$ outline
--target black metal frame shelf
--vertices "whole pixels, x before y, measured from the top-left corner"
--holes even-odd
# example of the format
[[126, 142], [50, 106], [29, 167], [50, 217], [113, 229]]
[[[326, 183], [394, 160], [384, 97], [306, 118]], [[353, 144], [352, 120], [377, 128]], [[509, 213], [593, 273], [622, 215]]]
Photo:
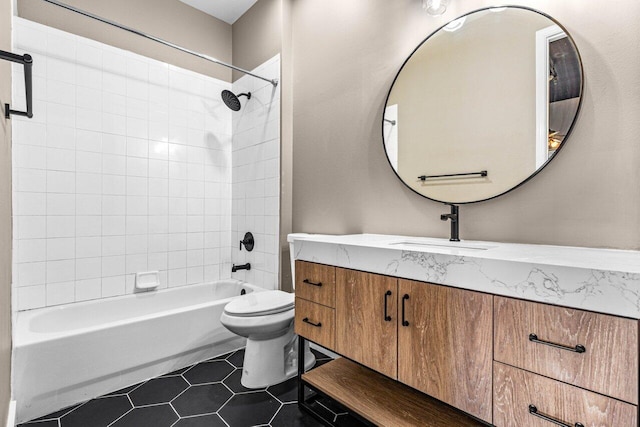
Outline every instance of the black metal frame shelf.
[[25, 116], [29, 118], [33, 117], [32, 79], [32, 72], [33, 58], [28, 54], [20, 55], [5, 51], [0, 50], [0, 59], [24, 65], [25, 88], [26, 94], [26, 111], [12, 110], [9, 103], [5, 103], [5, 118], [9, 120], [11, 115]]
[[[303, 336], [298, 336], [298, 366], [297, 379], [298, 407], [305, 411], [325, 425], [331, 427], [337, 427], [333, 420], [326, 419], [322, 414], [315, 410], [312, 404], [318, 396], [326, 396], [325, 394], [316, 388], [304, 381], [302, 377], [305, 371], [305, 344], [307, 340]], [[375, 424], [373, 424], [358, 414], [350, 411], [349, 414], [366, 426], [375, 427]], [[308, 388], [312, 392], [308, 397], [305, 392], [305, 388]]]

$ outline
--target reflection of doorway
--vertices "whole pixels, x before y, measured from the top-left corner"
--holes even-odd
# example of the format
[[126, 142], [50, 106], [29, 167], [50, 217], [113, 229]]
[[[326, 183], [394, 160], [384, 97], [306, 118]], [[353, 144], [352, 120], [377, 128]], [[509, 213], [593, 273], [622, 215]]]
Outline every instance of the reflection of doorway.
[[550, 44], [561, 39], [568, 39], [563, 30], [558, 25], [553, 25], [542, 29], [536, 32], [536, 169], [542, 166], [548, 159], [552, 153], [549, 152], [550, 117], [549, 112], [550, 97], [549, 86], [551, 79], [555, 78], [557, 84], [557, 74], [554, 78], [555, 71], [552, 68], [552, 62], [550, 59]]

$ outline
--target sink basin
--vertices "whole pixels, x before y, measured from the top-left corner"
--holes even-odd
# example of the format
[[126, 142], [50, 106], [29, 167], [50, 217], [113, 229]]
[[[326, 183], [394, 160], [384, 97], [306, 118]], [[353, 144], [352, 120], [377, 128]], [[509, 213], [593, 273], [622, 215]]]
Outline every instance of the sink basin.
[[460, 249], [475, 250], [487, 250], [493, 248], [493, 246], [488, 246], [484, 245], [474, 244], [463, 242], [445, 242], [433, 243], [429, 242], [417, 241], [404, 240], [389, 243], [389, 245], [394, 246], [409, 246], [413, 247], [434, 248]]

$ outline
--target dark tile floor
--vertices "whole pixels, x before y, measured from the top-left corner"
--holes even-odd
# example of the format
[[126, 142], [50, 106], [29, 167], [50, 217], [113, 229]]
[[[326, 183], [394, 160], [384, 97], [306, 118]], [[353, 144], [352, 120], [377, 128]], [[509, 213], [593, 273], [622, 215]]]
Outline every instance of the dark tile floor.
[[[246, 389], [240, 383], [241, 369], [244, 356], [244, 349], [212, 359], [85, 402], [20, 425], [18, 427], [216, 427], [319, 427], [323, 425], [308, 414], [300, 410], [297, 405], [297, 386], [295, 377], [280, 384], [261, 389]], [[327, 398], [321, 397], [313, 401], [312, 405], [315, 410], [339, 426], [357, 427], [362, 425], [337, 403]], [[332, 359], [312, 349], [316, 356], [318, 366]]]

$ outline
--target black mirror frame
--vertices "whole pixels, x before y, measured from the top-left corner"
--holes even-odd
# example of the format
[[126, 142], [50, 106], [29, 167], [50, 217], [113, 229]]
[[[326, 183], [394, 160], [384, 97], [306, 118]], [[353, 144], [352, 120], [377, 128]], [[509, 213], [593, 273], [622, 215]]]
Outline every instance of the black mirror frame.
[[384, 116], [388, 101], [397, 79], [407, 63], [420, 48], [424, 43], [450, 23], [459, 19], [475, 13], [488, 10], [495, 7], [487, 7], [474, 10], [461, 15], [439, 27], [431, 33], [421, 42], [417, 46], [403, 62], [395, 76], [386, 97], [382, 110], [381, 128], [382, 146], [385, 156], [391, 168], [398, 179], [408, 188], [413, 192], [425, 198], [439, 203], [461, 205], [466, 204], [477, 203], [491, 200], [506, 194], [518, 188], [529, 181], [544, 169], [559, 153], [563, 149], [571, 134], [579, 117], [584, 96], [584, 70], [582, 58], [575, 42], [573, 38], [564, 26], [555, 19], [547, 14], [535, 9], [524, 6], [514, 5], [501, 5], [501, 7], [526, 10], [539, 14], [547, 18], [560, 27], [575, 48], [580, 67], [580, 74], [581, 78], [580, 87], [580, 94], [576, 113], [563, 141], [559, 148], [555, 151], [554, 155], [549, 158], [528, 177], [511, 188], [503, 192], [488, 198], [477, 200], [461, 202], [454, 202], [435, 199], [420, 193], [406, 183], [400, 176], [392, 164], [387, 154], [384, 132], [384, 125], [385, 121]]

